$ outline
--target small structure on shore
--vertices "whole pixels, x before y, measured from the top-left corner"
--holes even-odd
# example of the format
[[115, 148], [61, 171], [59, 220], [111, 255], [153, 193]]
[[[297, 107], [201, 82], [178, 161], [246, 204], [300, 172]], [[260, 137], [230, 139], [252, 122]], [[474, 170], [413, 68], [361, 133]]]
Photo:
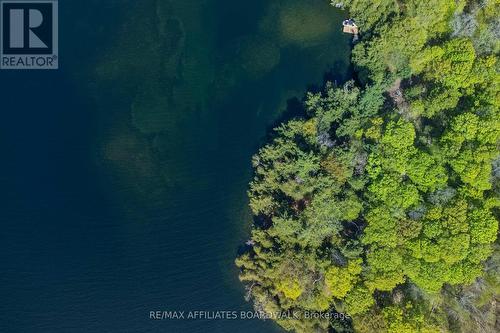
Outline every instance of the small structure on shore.
[[353, 19], [347, 19], [343, 21], [343, 32], [345, 33], [349, 33], [354, 35], [358, 35], [359, 31], [359, 27], [358, 27]]

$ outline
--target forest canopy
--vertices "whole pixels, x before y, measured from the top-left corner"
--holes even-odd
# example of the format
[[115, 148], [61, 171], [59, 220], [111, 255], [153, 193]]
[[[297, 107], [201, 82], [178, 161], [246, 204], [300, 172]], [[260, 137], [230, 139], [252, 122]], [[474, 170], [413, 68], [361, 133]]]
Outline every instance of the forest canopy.
[[352, 58], [357, 77], [341, 86], [328, 82], [322, 91], [308, 93], [304, 99], [305, 116], [292, 119], [276, 128], [272, 140], [252, 158], [255, 174], [249, 190], [250, 205], [254, 216], [252, 240], [236, 261], [241, 270], [240, 278], [245, 284], [257, 310], [268, 312], [287, 311], [329, 311], [347, 313], [351, 320], [281, 318], [276, 321], [285, 329], [300, 332], [498, 332], [495, 299], [500, 291], [499, 271], [500, 253], [497, 240], [500, 197], [500, 161], [499, 157], [500, 113], [498, 58], [500, 34], [500, 1], [410, 0], [352, 0], [343, 2], [362, 29], [361, 41], [354, 46]]

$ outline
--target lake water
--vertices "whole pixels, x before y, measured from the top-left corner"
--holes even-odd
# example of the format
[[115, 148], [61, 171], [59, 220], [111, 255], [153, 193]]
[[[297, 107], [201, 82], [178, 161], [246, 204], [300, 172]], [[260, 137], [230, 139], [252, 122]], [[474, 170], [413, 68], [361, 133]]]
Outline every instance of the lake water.
[[0, 332], [279, 332], [271, 321], [247, 320], [151, 320], [148, 312], [157, 310], [182, 311], [250, 311], [253, 307], [244, 300], [245, 290], [238, 280], [234, 261], [239, 247], [249, 236], [251, 217], [247, 204], [246, 189], [252, 174], [251, 157], [264, 142], [270, 127], [288, 112], [293, 113], [306, 89], [322, 84], [325, 77], [342, 81], [349, 77], [349, 36], [341, 34], [341, 20], [346, 16], [323, 0], [244, 1], [214, 0], [88, 0], [60, 2], [60, 71], [0, 71], [0, 146], [3, 158], [0, 167], [0, 266]]

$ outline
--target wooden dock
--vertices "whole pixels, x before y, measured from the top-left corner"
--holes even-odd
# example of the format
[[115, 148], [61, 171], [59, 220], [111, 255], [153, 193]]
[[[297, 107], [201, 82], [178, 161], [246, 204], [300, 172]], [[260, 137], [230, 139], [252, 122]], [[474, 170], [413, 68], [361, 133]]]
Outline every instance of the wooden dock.
[[343, 32], [346, 33], [357, 35], [359, 34], [359, 28], [356, 24], [353, 19], [347, 19], [343, 21]]
[[346, 33], [357, 35], [359, 32], [359, 28], [356, 26], [344, 26], [343, 28], [343, 32]]

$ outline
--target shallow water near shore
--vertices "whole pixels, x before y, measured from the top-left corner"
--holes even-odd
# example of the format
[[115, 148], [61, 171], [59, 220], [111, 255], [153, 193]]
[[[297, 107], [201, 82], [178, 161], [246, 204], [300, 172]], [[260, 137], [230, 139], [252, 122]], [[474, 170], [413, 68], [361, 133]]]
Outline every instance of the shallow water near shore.
[[341, 82], [349, 77], [350, 37], [341, 33], [341, 22], [345, 14], [322, 0], [253, 1], [205, 0], [84, 1], [60, 2], [60, 71], [0, 72], [1, 110], [0, 143], [5, 159], [0, 167], [2, 219], [0, 238], [0, 261], [3, 273], [0, 277], [1, 313], [0, 332], [276, 332], [280, 331], [270, 320], [151, 320], [150, 311], [252, 311], [252, 305], [244, 300], [245, 290], [238, 280], [234, 261], [239, 246], [248, 239], [251, 219], [246, 196], [247, 185], [251, 177], [251, 157], [264, 142], [269, 129], [308, 87], [321, 86], [326, 75]]

